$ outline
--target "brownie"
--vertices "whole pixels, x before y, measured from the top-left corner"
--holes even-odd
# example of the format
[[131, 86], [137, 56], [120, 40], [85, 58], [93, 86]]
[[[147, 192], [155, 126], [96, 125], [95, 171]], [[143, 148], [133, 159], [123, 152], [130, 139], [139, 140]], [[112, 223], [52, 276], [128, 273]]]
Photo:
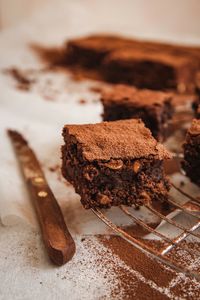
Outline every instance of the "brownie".
[[172, 95], [168, 93], [161, 92], [149, 90], [141, 90], [123, 85], [116, 85], [115, 87], [106, 90], [102, 92], [101, 100], [103, 104], [104, 110], [103, 117], [104, 121], [112, 121], [124, 119], [141, 118], [145, 124], [151, 131], [154, 137], [162, 142], [166, 138], [167, 134], [168, 121], [172, 118], [173, 112], [174, 110], [172, 104]]
[[112, 52], [106, 56], [103, 62], [102, 71], [106, 80], [115, 83], [124, 83], [134, 85], [140, 88], [146, 88], [158, 90], [176, 90], [181, 93], [186, 92], [192, 92], [194, 89], [194, 80], [197, 70], [197, 66], [191, 58], [183, 56], [179, 56], [168, 53], [148, 51], [140, 50], [140, 51], [130, 48], [124, 48]]
[[125, 38], [113, 35], [92, 35], [81, 38], [74, 39], [68, 41], [66, 50], [68, 63], [81, 65], [92, 68], [96, 67], [100, 65], [104, 57], [113, 50], [115, 50], [132, 44], [132, 40]]
[[121, 205], [121, 204], [138, 207], [146, 203], [157, 201], [165, 202], [168, 196], [168, 192], [170, 187], [168, 180], [165, 176], [163, 169], [163, 161], [170, 158], [169, 152], [152, 137], [150, 130], [146, 128], [141, 120], [137, 119], [109, 122], [104, 122], [96, 124], [82, 125], [65, 125], [63, 131], [63, 135], [65, 143], [62, 149], [62, 175], [74, 186], [75, 190], [81, 197], [81, 202], [86, 209], [95, 207], [104, 208]]
[[185, 171], [187, 176], [191, 179], [191, 181], [200, 186], [200, 120], [194, 119], [191, 126], [187, 132], [185, 141], [183, 145], [184, 155], [184, 159], [182, 162], [182, 166]]

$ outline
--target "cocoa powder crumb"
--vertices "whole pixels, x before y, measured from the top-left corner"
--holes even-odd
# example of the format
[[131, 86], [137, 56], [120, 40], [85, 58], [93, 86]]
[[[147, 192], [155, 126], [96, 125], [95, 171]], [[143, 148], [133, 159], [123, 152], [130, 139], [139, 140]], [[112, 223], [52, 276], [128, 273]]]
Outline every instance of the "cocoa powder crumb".
[[4, 73], [10, 75], [17, 83], [16, 87], [21, 90], [27, 91], [30, 90], [31, 85], [34, 81], [35, 83], [35, 79], [31, 79], [24, 73], [26, 72], [19, 69], [20, 68], [13, 67], [5, 70], [4, 69]]
[[57, 180], [64, 183], [67, 187], [68, 186], [71, 185], [65, 180], [64, 179], [61, 172], [61, 166], [58, 164], [57, 164], [53, 166], [49, 166], [48, 169], [49, 171], [56, 174], [57, 176]]
[[[147, 299], [173, 299], [176, 297], [182, 297], [185, 299], [199, 299], [200, 293], [199, 285], [195, 280], [175, 272], [175, 271], [151, 258], [119, 237], [115, 236], [98, 236], [99, 241], [110, 251], [112, 252], [113, 257], [116, 256], [126, 265], [128, 269], [114, 265], [113, 267], [118, 277], [119, 282], [118, 287], [113, 290], [112, 294], [113, 298], [117, 297], [119, 290], [124, 289], [125, 292], [124, 299]], [[170, 254], [172, 259], [175, 256], [182, 260], [182, 264], [190, 264], [189, 258], [180, 251], [180, 249], [174, 249], [174, 253]], [[159, 241], [150, 241], [146, 240], [145, 242], [159, 250], [163, 243]], [[187, 247], [194, 247], [198, 250], [199, 245], [195, 243], [189, 243]], [[153, 284], [149, 286], [149, 280], [156, 284], [160, 288], [155, 288]], [[146, 280], [139, 280], [140, 277]], [[138, 274], [135, 279], [134, 274]], [[143, 243], [144, 239], [142, 239]], [[102, 262], [103, 264], [103, 257]]]
[[84, 99], [80, 99], [79, 102], [79, 104], [83, 105], [87, 103], [88, 102]]

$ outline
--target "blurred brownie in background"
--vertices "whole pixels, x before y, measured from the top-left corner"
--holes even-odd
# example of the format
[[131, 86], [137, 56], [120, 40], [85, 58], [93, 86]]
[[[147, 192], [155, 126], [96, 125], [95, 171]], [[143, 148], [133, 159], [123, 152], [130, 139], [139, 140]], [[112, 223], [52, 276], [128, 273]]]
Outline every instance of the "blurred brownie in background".
[[168, 93], [161, 92], [149, 90], [139, 90], [135, 88], [129, 87], [125, 85], [117, 85], [112, 88], [103, 91], [101, 96], [101, 100], [103, 104], [104, 109], [103, 116], [103, 121], [111, 121], [125, 119], [137, 118], [141, 118], [145, 124], [151, 131], [154, 137], [159, 140], [163, 141], [167, 135], [168, 122], [172, 117], [174, 110], [172, 104], [172, 95]]
[[191, 179], [191, 181], [200, 186], [200, 120], [194, 119], [191, 126], [188, 130], [185, 141], [183, 145], [184, 155], [184, 159], [182, 162], [182, 166], [185, 171], [187, 176]]
[[138, 51], [133, 48], [124, 48], [112, 52], [106, 56], [103, 62], [103, 72], [106, 79], [107, 80], [114, 83], [126, 83], [141, 88], [147, 88], [155, 90], [176, 90], [181, 93], [190, 92], [194, 91], [194, 80], [197, 70], [197, 66], [191, 58], [183, 56], [178, 56], [171, 53], [158, 52], [154, 52], [143, 50]]

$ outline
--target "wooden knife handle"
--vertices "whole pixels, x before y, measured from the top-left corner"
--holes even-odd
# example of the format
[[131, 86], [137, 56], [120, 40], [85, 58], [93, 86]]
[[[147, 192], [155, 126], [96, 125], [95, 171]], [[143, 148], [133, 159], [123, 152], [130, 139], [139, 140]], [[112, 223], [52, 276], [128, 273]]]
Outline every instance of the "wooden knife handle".
[[69, 261], [73, 256], [75, 252], [75, 243], [71, 235], [68, 230], [66, 225], [60, 208], [52, 192], [49, 187], [44, 181], [42, 177], [36, 177], [32, 179], [29, 179], [27, 183], [30, 190], [31, 197], [34, 204], [39, 221], [41, 229], [44, 242], [50, 258], [56, 265], [62, 265]]

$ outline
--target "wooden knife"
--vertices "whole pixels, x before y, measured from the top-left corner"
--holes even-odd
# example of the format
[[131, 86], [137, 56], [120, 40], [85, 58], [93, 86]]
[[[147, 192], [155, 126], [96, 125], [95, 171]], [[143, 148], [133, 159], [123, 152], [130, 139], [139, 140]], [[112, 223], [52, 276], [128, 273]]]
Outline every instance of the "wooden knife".
[[75, 252], [75, 243], [67, 228], [60, 208], [48, 184], [39, 162], [33, 150], [29, 147], [28, 143], [19, 132], [12, 130], [8, 130], [8, 135], [10, 138], [13, 145], [25, 179], [33, 203], [38, 217], [45, 246], [51, 261], [57, 265], [62, 265], [69, 261], [73, 256]]

